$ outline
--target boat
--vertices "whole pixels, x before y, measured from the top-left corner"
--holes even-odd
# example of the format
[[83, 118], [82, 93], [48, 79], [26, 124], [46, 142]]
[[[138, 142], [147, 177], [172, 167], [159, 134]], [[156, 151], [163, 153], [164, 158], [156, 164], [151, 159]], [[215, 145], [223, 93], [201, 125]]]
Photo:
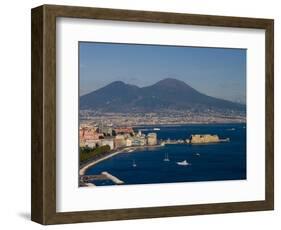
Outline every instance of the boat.
[[165, 157], [163, 161], [168, 162], [170, 161], [168, 154], [169, 153], [165, 154]]
[[230, 140], [230, 138], [226, 138], [224, 139], [220, 139], [220, 142], [229, 142]]
[[133, 162], [132, 166], [135, 167], [137, 166], [135, 162], [135, 160], [133, 160]]
[[153, 128], [154, 131], [159, 131], [161, 129], [159, 128]]
[[148, 131], [150, 130], [145, 128], [143, 129], [139, 129], [139, 131]]
[[188, 163], [185, 159], [184, 161], [179, 162], [175, 162], [179, 165], [184, 166], [190, 165], [190, 163]]

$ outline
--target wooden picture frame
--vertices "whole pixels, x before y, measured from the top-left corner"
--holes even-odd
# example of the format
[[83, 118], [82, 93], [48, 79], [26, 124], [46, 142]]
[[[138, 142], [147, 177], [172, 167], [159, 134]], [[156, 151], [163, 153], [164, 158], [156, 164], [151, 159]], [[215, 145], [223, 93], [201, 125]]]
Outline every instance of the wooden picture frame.
[[[57, 224], [83, 222], [149, 218], [192, 215], [239, 212], [265, 210], [273, 210], [274, 206], [274, 77], [273, 72], [274, 66], [274, 21], [270, 19], [264, 19], [184, 14], [174, 13], [152, 12], [123, 10], [96, 8], [50, 5], [45, 5], [32, 9], [32, 122], [32, 193], [31, 220], [43, 224]], [[266, 179], [265, 186], [265, 200], [259, 201], [206, 204], [173, 206], [141, 208], [120, 209], [95, 211], [63, 212], [56, 212], [56, 21], [56, 17], [66, 17], [92, 19], [115, 20], [138, 22], [161, 23], [229, 27], [265, 29], [266, 38], [265, 50], [266, 82], [266, 130], [265, 175]]]

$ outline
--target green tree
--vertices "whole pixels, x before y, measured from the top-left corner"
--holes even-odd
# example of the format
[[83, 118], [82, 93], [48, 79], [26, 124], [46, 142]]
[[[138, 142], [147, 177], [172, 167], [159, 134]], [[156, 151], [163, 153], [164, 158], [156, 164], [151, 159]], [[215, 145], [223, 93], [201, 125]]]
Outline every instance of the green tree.
[[94, 148], [84, 147], [80, 147], [80, 163], [82, 163], [91, 159], [97, 159], [105, 155], [109, 152], [110, 152], [110, 146], [108, 145], [104, 145], [106, 146], [102, 146]]

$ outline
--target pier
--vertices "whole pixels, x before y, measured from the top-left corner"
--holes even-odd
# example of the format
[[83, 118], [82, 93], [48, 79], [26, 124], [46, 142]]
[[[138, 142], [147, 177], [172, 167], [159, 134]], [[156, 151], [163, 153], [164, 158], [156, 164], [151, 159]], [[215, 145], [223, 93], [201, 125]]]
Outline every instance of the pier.
[[[125, 182], [116, 177], [105, 171], [100, 174], [96, 175], [81, 175], [79, 178], [80, 184], [92, 184], [90, 183], [99, 180], [110, 180], [114, 183], [118, 185], [123, 184]], [[94, 186], [94, 183], [93, 184]]]
[[114, 182], [116, 184], [124, 184], [124, 182], [116, 177], [112, 175], [107, 172], [102, 172], [102, 176], [103, 175]]

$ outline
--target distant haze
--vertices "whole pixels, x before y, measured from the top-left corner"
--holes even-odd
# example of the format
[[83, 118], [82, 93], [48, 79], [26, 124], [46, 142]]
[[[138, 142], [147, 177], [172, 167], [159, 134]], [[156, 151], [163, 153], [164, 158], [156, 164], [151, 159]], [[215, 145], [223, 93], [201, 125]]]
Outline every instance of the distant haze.
[[167, 78], [175, 78], [182, 81], [199, 91], [207, 95], [236, 102], [242, 103], [246, 103], [246, 49], [215, 48], [195, 47], [187, 47], [155, 45], [144, 45], [84, 42], [79, 42], [79, 64], [80, 86], [80, 96], [92, 92], [113, 82], [119, 80], [123, 82], [141, 87], [152, 85], [161, 80]]

